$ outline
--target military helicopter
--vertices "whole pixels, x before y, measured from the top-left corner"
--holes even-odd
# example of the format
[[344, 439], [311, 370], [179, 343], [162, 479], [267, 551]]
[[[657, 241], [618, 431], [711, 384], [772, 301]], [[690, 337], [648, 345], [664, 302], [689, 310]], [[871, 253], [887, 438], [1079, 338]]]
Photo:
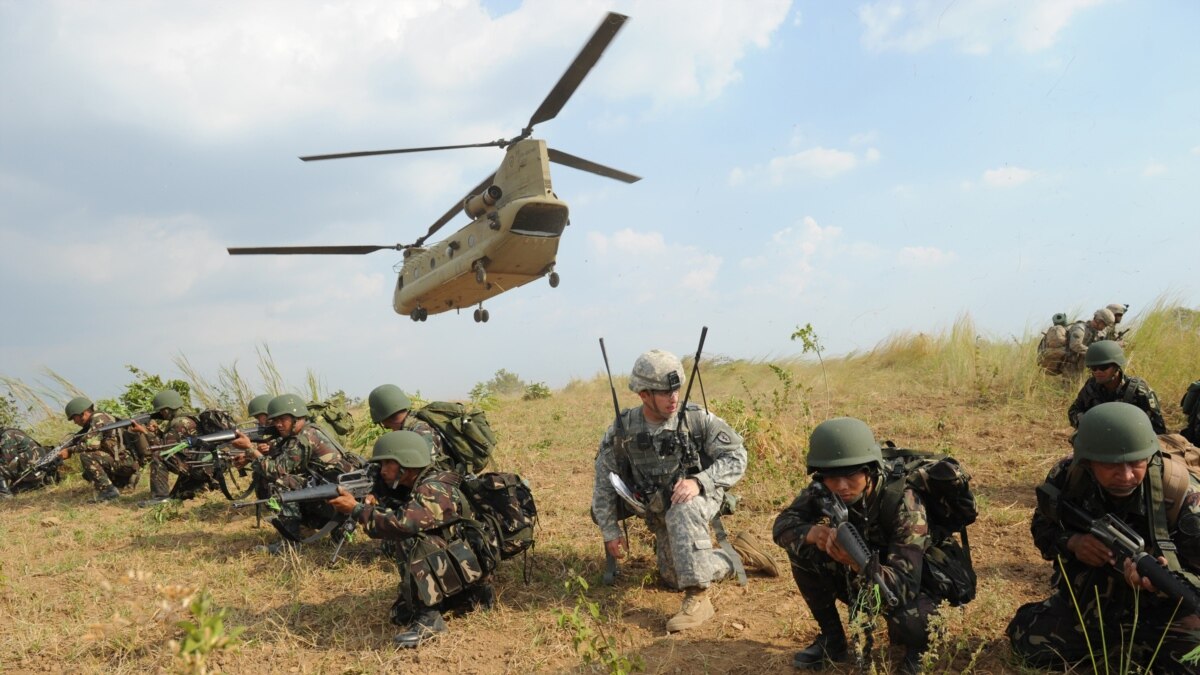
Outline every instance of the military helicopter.
[[[358, 157], [484, 147], [505, 148], [505, 156], [498, 169], [485, 178], [428, 228], [427, 232], [411, 244], [329, 246], [240, 247], [227, 249], [231, 255], [293, 254], [365, 254], [387, 249], [404, 252], [393, 297], [393, 310], [416, 321], [425, 321], [429, 315], [475, 306], [474, 322], [488, 322], [490, 312], [482, 307], [485, 300], [546, 276], [551, 287], [557, 287], [561, 278], [555, 269], [559, 238], [568, 224], [568, 205], [553, 192], [548, 164], [552, 162], [633, 184], [641, 178], [546, 146], [545, 141], [531, 138], [534, 125], [555, 118], [629, 17], [610, 12], [517, 136], [483, 143], [351, 152], [299, 157], [304, 162]], [[463, 210], [472, 221], [441, 241], [426, 245], [426, 241]]]

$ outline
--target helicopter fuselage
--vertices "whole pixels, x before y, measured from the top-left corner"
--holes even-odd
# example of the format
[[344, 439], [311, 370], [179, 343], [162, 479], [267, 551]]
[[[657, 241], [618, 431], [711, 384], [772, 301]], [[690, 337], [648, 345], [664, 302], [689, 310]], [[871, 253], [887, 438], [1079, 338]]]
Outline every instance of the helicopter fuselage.
[[492, 183], [503, 193], [486, 211], [448, 237], [427, 247], [407, 249], [394, 292], [393, 308], [397, 313], [410, 316], [438, 313], [472, 307], [496, 295], [528, 283], [553, 272], [560, 237], [568, 223], [568, 206], [553, 193], [545, 141], [525, 139], [510, 145]]

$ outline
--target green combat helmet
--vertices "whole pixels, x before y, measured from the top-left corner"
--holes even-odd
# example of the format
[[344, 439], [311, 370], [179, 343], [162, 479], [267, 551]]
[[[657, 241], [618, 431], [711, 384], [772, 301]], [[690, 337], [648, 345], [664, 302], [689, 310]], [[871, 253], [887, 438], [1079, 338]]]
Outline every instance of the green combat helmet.
[[65, 414], [68, 419], [80, 414], [93, 407], [93, 402], [87, 398], [82, 396], [78, 396], [70, 400], [65, 407]]
[[1114, 364], [1123, 370], [1127, 364], [1127, 358], [1119, 343], [1109, 340], [1095, 342], [1088, 346], [1085, 356], [1085, 365], [1089, 367]]
[[629, 389], [636, 393], [647, 390], [658, 391], [674, 391], [681, 388], [684, 377], [684, 371], [681, 361], [674, 355], [664, 350], [655, 349], [644, 353], [636, 360], [629, 381]]
[[396, 385], [386, 384], [377, 387], [370, 392], [368, 399], [371, 417], [373, 422], [378, 424], [400, 411], [411, 409], [412, 403], [408, 396], [403, 393]]
[[251, 399], [247, 405], [247, 414], [252, 418], [260, 414], [267, 414], [269, 403], [274, 397], [269, 394], [262, 394]]
[[381, 462], [385, 460], [395, 460], [402, 468], [424, 468], [430, 466], [432, 462], [430, 443], [425, 437], [411, 431], [390, 431], [382, 436], [375, 442], [370, 462]]
[[296, 418], [308, 418], [309, 412], [302, 398], [294, 394], [283, 394], [272, 399], [268, 405], [267, 410], [268, 420], [273, 420], [284, 415], [290, 415]]
[[1052, 316], [1052, 321], [1053, 325], [1057, 326], [1061, 326], [1065, 327], [1069, 325], [1066, 313], [1057, 313]]
[[1078, 431], [1073, 441], [1074, 454], [1077, 459], [1084, 459], [1107, 463], [1133, 462], [1148, 459], [1162, 449], [1147, 414], [1136, 406], [1122, 402], [1106, 402], [1088, 410], [1080, 420]]
[[882, 466], [883, 461], [881, 448], [867, 424], [859, 419], [847, 417], [841, 417], [828, 420], [818, 425], [811, 433], [807, 458], [807, 469], [809, 473], [815, 473], [825, 469], [840, 469], [860, 466], [874, 463]]
[[165, 409], [179, 409], [184, 407], [184, 402], [180, 394], [176, 390], [168, 389], [159, 392], [155, 395], [152, 401], [152, 407], [155, 412], [160, 412]]

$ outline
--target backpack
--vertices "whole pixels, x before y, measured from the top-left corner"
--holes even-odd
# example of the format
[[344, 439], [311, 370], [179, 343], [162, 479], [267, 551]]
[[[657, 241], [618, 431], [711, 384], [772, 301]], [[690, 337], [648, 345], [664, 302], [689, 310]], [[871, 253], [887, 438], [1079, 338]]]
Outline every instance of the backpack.
[[228, 411], [217, 409], [207, 409], [197, 414], [195, 418], [197, 425], [197, 434], [203, 435], [231, 429], [235, 429], [239, 426], [236, 421]]
[[306, 404], [311, 420], [336, 436], [339, 440], [343, 440], [353, 433], [356, 422], [346, 407], [344, 395], [336, 394], [325, 401], [311, 401]]
[[1180, 402], [1181, 409], [1187, 420], [1187, 425], [1180, 433], [1193, 444], [1200, 443], [1200, 379], [1190, 384]]
[[[943, 599], [956, 606], [970, 602], [976, 595], [977, 579], [971, 558], [967, 529], [978, 517], [977, 503], [970, 486], [971, 477], [954, 458], [947, 455], [898, 448], [889, 440], [882, 449], [885, 465], [885, 484], [880, 512], [885, 519], [894, 517], [906, 487], [920, 495], [925, 505], [931, 544], [925, 554], [921, 588], [934, 598]], [[953, 537], [958, 532], [961, 543]]]
[[416, 418], [429, 424], [439, 432], [443, 441], [443, 450], [467, 473], [478, 473], [487, 466], [496, 444], [496, 439], [484, 412], [480, 410], [467, 410], [461, 403], [447, 402], [433, 402], [412, 412]]
[[460, 487], [470, 501], [478, 520], [488, 523], [495, 532], [499, 542], [500, 559], [508, 559], [531, 548], [534, 544], [534, 528], [537, 522], [537, 508], [531, 491], [526, 481], [516, 474], [510, 473], [491, 472], [478, 476], [465, 477]]

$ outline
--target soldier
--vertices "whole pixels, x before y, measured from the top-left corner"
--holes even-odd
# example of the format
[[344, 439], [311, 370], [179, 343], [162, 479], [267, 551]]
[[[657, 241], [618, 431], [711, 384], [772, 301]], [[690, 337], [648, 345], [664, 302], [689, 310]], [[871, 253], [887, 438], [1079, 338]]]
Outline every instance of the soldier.
[[[163, 503], [172, 498], [189, 499], [210, 487], [211, 476], [200, 470], [196, 476], [177, 453], [164, 459], [164, 451], [198, 433], [198, 420], [189, 414], [182, 396], [176, 390], [166, 389], [157, 393], [152, 400], [153, 418], [148, 426], [136, 422], [130, 426], [133, 433], [142, 435], [150, 457], [150, 497], [138, 504], [145, 507]], [[169, 487], [170, 473], [178, 474], [175, 486]]]
[[[339, 489], [339, 496], [328, 502], [338, 513], [349, 516], [365, 527], [370, 537], [396, 541], [397, 562], [401, 575], [400, 595], [392, 609], [392, 622], [409, 627], [393, 639], [401, 647], [412, 648], [448, 630], [442, 616], [448, 602], [466, 595], [473, 606], [489, 608], [494, 604], [494, 592], [488, 579], [495, 560], [495, 551], [482, 553], [471, 546], [468, 528], [474, 527], [476, 533], [485, 531], [475, 520], [471, 503], [459, 487], [463, 479], [456, 473], [442, 470], [433, 464], [429, 441], [424, 437], [412, 431], [389, 431], [376, 441], [370, 461], [380, 464], [376, 490], [361, 503], [343, 489]], [[401, 488], [408, 490], [408, 498], [389, 507], [379, 502], [380, 488]]]
[[1113, 303], [1105, 306], [1114, 316], [1114, 322], [1107, 330], [1103, 338], [1109, 340], [1120, 341], [1126, 331], [1119, 331], [1118, 329], [1123, 317], [1127, 312], [1129, 304]]
[[56, 470], [34, 476], [30, 469], [43, 455], [47, 450], [24, 432], [15, 428], [2, 428], [0, 432], [0, 498], [11, 498], [14, 491], [33, 489], [52, 482], [57, 476]]
[[1067, 331], [1067, 340], [1066, 353], [1064, 357], [1062, 371], [1069, 375], [1077, 375], [1083, 372], [1083, 360], [1086, 354], [1088, 346], [1094, 342], [1104, 339], [1105, 330], [1115, 322], [1115, 318], [1109, 309], [1103, 308], [1096, 311], [1090, 321], [1078, 321], [1072, 324]]
[[1078, 428], [1081, 416], [1089, 410], [1102, 403], [1114, 401], [1122, 401], [1136, 406], [1146, 413], [1156, 434], [1166, 433], [1166, 427], [1156, 394], [1144, 379], [1136, 377], [1126, 377], [1124, 371], [1128, 360], [1119, 344], [1109, 339], [1089, 344], [1084, 362], [1092, 374], [1084, 384], [1068, 411], [1069, 420], [1072, 426]]
[[140, 474], [141, 464], [135, 453], [125, 447], [119, 430], [112, 430], [96, 435], [91, 430], [116, 422], [112, 416], [103, 412], [95, 411], [93, 401], [81, 396], [70, 400], [65, 407], [65, 415], [80, 428], [75, 437], [75, 441], [61, 450], [59, 455], [64, 461], [73, 453], [79, 453], [83, 477], [95, 486], [98, 501], [108, 501], [116, 499], [121, 495], [117, 487], [135, 487]]
[[[614, 474], [647, 501], [644, 508], [647, 525], [654, 534], [659, 576], [666, 585], [685, 592], [681, 610], [666, 623], [667, 631], [674, 632], [697, 627], [715, 615], [707, 590], [710, 584], [738, 573], [743, 559], [748, 567], [777, 577], [776, 566], [749, 535], [739, 535], [727, 542], [719, 519], [727, 492], [744, 474], [748, 458], [740, 436], [721, 419], [691, 403], [683, 416], [678, 414], [684, 372], [679, 358], [663, 350], [652, 350], [641, 355], [635, 362], [628, 387], [640, 397], [643, 405], [620, 412], [619, 425], [608, 428], [596, 456], [592, 515], [601, 531], [607, 556], [620, 559], [628, 546], [618, 522], [623, 504], [609, 474]], [[722, 548], [713, 549], [710, 525], [717, 529]]]
[[403, 430], [412, 431], [425, 437], [431, 443], [433, 462], [446, 470], [455, 471], [461, 475], [467, 473], [467, 467], [455, 462], [444, 453], [441, 434], [429, 424], [410, 414], [412, 406], [411, 399], [396, 386], [391, 384], [385, 384], [377, 387], [370, 392], [368, 399], [372, 421], [388, 430], [395, 431]]
[[[303, 400], [295, 394], [284, 394], [271, 399], [266, 415], [280, 437], [270, 455], [265, 455], [242, 434], [231, 444], [246, 451], [233, 461], [239, 468], [251, 464], [256, 480], [282, 491], [301, 489], [312, 474], [318, 474], [327, 479], [335, 479], [338, 474], [354, 470], [360, 466], [359, 459], [346, 451], [316, 425], [308, 423], [309, 413]], [[268, 546], [268, 551], [275, 555], [303, 541], [301, 526], [323, 531], [332, 530], [336, 524], [334, 515], [325, 504], [317, 503], [283, 504], [277, 516], [270, 521], [282, 538]]]
[[1200, 445], [1200, 379], [1190, 384], [1181, 400], [1180, 407], [1186, 418], [1186, 425], [1179, 431], [1192, 445]]
[[1052, 326], [1043, 333], [1037, 348], [1038, 364], [1049, 374], [1057, 375], [1061, 374], [1067, 350], [1067, 333], [1068, 325], [1066, 315], [1062, 313], [1055, 313], [1052, 318]]
[[262, 394], [251, 399], [247, 405], [247, 413], [250, 418], [255, 420], [261, 428], [269, 425], [268, 416], [268, 406], [270, 402], [274, 397], [270, 394]]
[[787, 551], [795, 581], [821, 631], [811, 646], [794, 654], [793, 666], [799, 669], [824, 669], [828, 664], [846, 661], [849, 647], [836, 604], [837, 599], [850, 606], [852, 619], [859, 610], [858, 594], [869, 592], [870, 582], [864, 584], [862, 572], [841, 545], [821, 508], [817, 484], [821, 484], [848, 508], [849, 519], [878, 559], [879, 580], [898, 598], [898, 605], [884, 608], [891, 642], [907, 647], [901, 670], [906, 673], [918, 673], [921, 654], [928, 648], [928, 625], [939, 601], [922, 589], [923, 560], [930, 543], [925, 507], [919, 495], [906, 486], [895, 514], [882, 513], [880, 509], [886, 483], [881, 448], [869, 427], [861, 420], [845, 417], [824, 421], [815, 428], [810, 437], [807, 468], [815, 480], [777, 517], [772, 531], [775, 542]]
[[1195, 668], [1184, 664], [1180, 658], [1200, 642], [1200, 615], [1177, 611], [1177, 600], [1160, 595], [1129, 559], [1117, 560], [1109, 548], [1092, 534], [1063, 526], [1056, 516], [1063, 502], [1072, 504], [1095, 518], [1110, 514], [1136, 532], [1144, 541], [1147, 552], [1195, 588], [1200, 582], [1200, 488], [1188, 481], [1186, 467], [1161, 454], [1161, 445], [1144, 413], [1126, 402], [1101, 403], [1083, 416], [1073, 442], [1075, 454], [1057, 463], [1041, 488], [1031, 527], [1034, 542], [1045, 560], [1054, 561], [1054, 592], [1048, 599], [1020, 606], [1006, 630], [1014, 652], [1033, 668], [1070, 667], [1090, 657], [1107, 662], [1106, 646], [1130, 656], [1133, 664], [1158, 673], [1196, 673]]

